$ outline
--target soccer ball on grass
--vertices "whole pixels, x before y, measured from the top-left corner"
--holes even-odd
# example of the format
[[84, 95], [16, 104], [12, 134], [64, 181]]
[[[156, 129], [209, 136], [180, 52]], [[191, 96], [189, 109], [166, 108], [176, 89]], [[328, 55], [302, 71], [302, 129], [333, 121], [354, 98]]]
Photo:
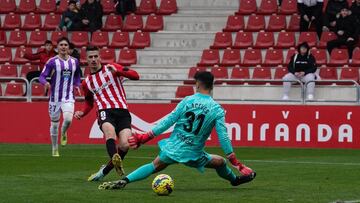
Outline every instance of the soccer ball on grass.
[[169, 195], [173, 190], [174, 188], [174, 182], [172, 178], [168, 175], [164, 174], [159, 174], [161, 175], [156, 176], [153, 181], [152, 184], [152, 188], [154, 192], [158, 195], [163, 196]]

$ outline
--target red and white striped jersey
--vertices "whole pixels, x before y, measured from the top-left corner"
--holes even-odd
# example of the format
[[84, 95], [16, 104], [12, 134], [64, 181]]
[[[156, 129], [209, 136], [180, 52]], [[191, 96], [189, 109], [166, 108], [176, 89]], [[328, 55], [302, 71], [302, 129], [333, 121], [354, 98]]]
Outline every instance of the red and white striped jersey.
[[123, 85], [124, 77], [135, 80], [139, 79], [137, 72], [123, 67], [117, 64], [111, 64], [117, 69], [114, 73], [109, 70], [104, 66], [98, 71], [87, 76], [85, 80], [83, 80], [82, 84], [85, 95], [85, 98], [87, 106], [84, 112], [86, 115], [90, 111], [93, 105], [93, 102], [97, 102], [98, 110], [109, 109], [114, 109], [118, 108], [123, 109], [127, 109], [126, 94]]

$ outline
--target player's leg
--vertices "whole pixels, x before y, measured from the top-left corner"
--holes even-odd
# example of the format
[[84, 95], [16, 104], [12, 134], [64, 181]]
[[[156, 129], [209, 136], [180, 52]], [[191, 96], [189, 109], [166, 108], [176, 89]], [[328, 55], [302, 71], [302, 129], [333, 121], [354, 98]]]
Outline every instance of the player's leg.
[[140, 167], [122, 179], [117, 181], [109, 182], [105, 182], [99, 186], [99, 189], [119, 189], [124, 188], [127, 184], [145, 179], [151, 175], [152, 174], [163, 170], [169, 165], [176, 162], [173, 161], [168, 163], [167, 163], [161, 160], [160, 156], [157, 156], [153, 162], [146, 164]]
[[[283, 82], [283, 95], [282, 99], [284, 100], [288, 100], [289, 99], [289, 95], [291, 88], [292, 82]], [[283, 78], [283, 80], [295, 80], [298, 78], [292, 73], [287, 73]]]
[[[306, 90], [306, 98], [309, 100], [313, 100], [314, 98], [315, 86], [315, 82], [311, 82], [309, 81], [314, 81], [316, 76], [315, 75], [314, 73], [310, 73], [306, 75], [302, 78], [302, 80], [306, 85], [307, 83]], [[309, 82], [311, 83], [308, 83]]]
[[59, 157], [58, 144], [58, 134], [59, 130], [60, 112], [60, 106], [55, 102], [49, 102], [49, 114], [51, 122], [50, 125], [50, 134], [52, 146], [52, 156], [55, 157]]
[[61, 109], [63, 113], [63, 121], [61, 129], [61, 145], [64, 146], [67, 144], [67, 131], [69, 128], [72, 122], [74, 111], [74, 103], [70, 102], [66, 102], [68, 103], [64, 103], [61, 105]]
[[224, 179], [229, 181], [233, 186], [235, 186], [246, 183], [251, 181], [255, 178], [256, 174], [255, 172], [251, 173], [250, 175], [244, 176], [236, 176], [230, 168], [228, 167], [224, 158], [220, 156], [216, 155], [210, 155], [211, 158], [205, 166], [207, 168], [214, 168], [219, 176], [220, 177]]

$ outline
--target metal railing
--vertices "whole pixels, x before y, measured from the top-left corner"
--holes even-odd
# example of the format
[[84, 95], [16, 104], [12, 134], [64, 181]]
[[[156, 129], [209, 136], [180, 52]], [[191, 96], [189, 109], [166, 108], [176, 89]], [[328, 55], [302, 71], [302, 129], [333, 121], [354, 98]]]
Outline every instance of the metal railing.
[[7, 82], [16, 81], [20, 81], [20, 83], [24, 83], [25, 85], [25, 93], [27, 94], [20, 96], [4, 96], [5, 92], [3, 92], [3, 96], [0, 96], [1, 99], [17, 100], [18, 99], [22, 100], [23, 99], [29, 102], [30, 101], [31, 101], [29, 97], [29, 92], [28, 92], [30, 84], [25, 78], [19, 77], [1, 77], [0, 80], [0, 82]]
[[[238, 84], [232, 84], [226, 87], [249, 87], [253, 86], [260, 87], [258, 86], [267, 87], [276, 87], [280, 85], [271, 85], [271, 86], [265, 84], [280, 83], [287, 82], [291, 82], [299, 85], [301, 92], [301, 100], [289, 100], [289, 102], [297, 102], [301, 104], [305, 104], [308, 102], [349, 102], [353, 103], [360, 104], [360, 86], [356, 81], [352, 80], [322, 80], [310, 81], [305, 84], [299, 80], [263, 79], [218, 79], [214, 81], [215, 83], [215, 87], [225, 87], [224, 83], [232, 82], [233, 83], [240, 83]], [[350, 83], [356, 90], [356, 100], [306, 100], [306, 94], [307, 86], [310, 82], [321, 83]], [[20, 99], [25, 97], [26, 101], [30, 102], [34, 99], [48, 99], [48, 96], [32, 96], [32, 84], [39, 80], [38, 78], [34, 78], [29, 82], [23, 78], [12, 78], [0, 78], [0, 81], [19, 81], [23, 82], [26, 86], [26, 95], [21, 97], [13, 97], [1, 96], [0, 98], [5, 99]], [[154, 84], [146, 84], [146, 86], [156, 87], [163, 86], [166, 82], [175, 84], [167, 84], [164, 86], [170, 86], [177, 87], [180, 85], [188, 85], [183, 83], [186, 81], [192, 81], [194, 80], [182, 79], [168, 79], [164, 80], [152, 79], [143, 79], [135, 82], [141, 87], [141, 82], [154, 82]], [[280, 99], [226, 99], [219, 99], [217, 100], [226, 101], [236, 101], [259, 102], [285, 102]], [[170, 101], [179, 100], [179, 98], [172, 97], [170, 98], [127, 98], [130, 100], [140, 100], [163, 101]], [[263, 85], [251, 85], [251, 83], [266, 83]], [[76, 97], [77, 100], [81, 100], [84, 98], [82, 97]], [[128, 81], [132, 80], [125, 80], [125, 86]], [[248, 83], [247, 85], [243, 85], [244, 83]]]

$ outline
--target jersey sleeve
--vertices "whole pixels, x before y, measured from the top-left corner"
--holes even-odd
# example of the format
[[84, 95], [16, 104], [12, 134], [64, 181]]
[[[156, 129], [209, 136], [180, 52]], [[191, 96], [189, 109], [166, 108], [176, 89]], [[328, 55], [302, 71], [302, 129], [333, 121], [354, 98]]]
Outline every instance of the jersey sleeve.
[[138, 73], [137, 72], [137, 71], [124, 67], [121, 65], [114, 63], [109, 64], [113, 66], [116, 68], [116, 73], [114, 74], [118, 77], [125, 77], [131, 80], [139, 80], [140, 77]]
[[226, 155], [227, 155], [233, 152], [233, 148], [232, 147], [231, 142], [228, 136], [227, 129], [225, 123], [225, 113], [223, 109], [221, 107], [221, 111], [217, 117], [215, 121], [215, 126], [218, 137], [219, 142], [222, 149]]
[[156, 125], [152, 128], [152, 132], [153, 132], [155, 136], [157, 136], [161, 134], [175, 124], [175, 123], [183, 113], [183, 110], [186, 103], [186, 99], [185, 99], [181, 101], [177, 106], [167, 117], [162, 120]]
[[81, 70], [80, 65], [78, 60], [76, 60], [76, 68], [73, 81], [74, 86], [79, 87], [81, 83]]
[[83, 80], [82, 84], [83, 92], [84, 90], [85, 100], [85, 104], [83, 110], [82, 110], [84, 114], [83, 116], [86, 116], [92, 109], [94, 105], [94, 99], [93, 94], [88, 88], [85, 80]]
[[44, 68], [39, 77], [39, 82], [43, 85], [45, 85], [47, 82], [46, 78], [49, 77], [49, 76], [53, 69], [53, 66], [51, 62], [49, 61], [45, 64]]

